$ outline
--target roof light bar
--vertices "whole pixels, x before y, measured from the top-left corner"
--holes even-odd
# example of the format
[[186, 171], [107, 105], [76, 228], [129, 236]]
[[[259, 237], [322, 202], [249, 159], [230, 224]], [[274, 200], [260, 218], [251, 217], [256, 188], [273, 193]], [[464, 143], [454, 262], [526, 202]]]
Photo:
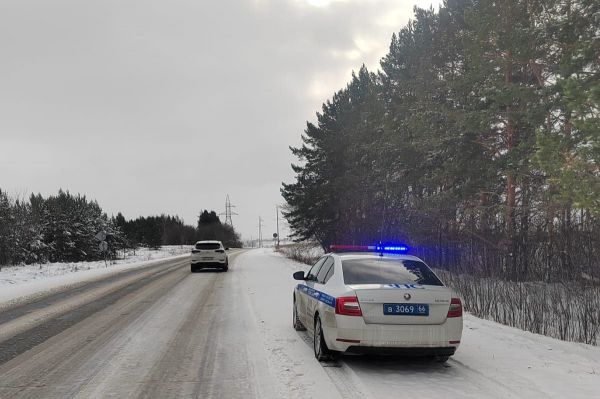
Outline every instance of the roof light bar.
[[332, 252], [367, 252], [390, 253], [405, 253], [409, 251], [409, 246], [402, 244], [380, 244], [371, 246], [361, 245], [340, 245], [336, 244], [329, 247]]
[[375, 247], [371, 246], [357, 245], [330, 245], [330, 250], [333, 252], [343, 252], [354, 251], [358, 252], [373, 251]]
[[380, 245], [376, 246], [376, 251], [381, 252], [393, 252], [404, 253], [408, 251], [409, 247], [408, 246], [399, 244], [400, 245]]

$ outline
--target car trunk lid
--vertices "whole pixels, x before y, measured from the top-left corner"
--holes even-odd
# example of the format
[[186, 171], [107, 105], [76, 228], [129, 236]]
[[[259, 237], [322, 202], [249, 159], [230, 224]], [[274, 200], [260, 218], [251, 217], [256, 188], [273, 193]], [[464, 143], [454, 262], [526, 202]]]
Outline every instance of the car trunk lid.
[[[414, 284], [357, 284], [347, 286], [354, 290], [359, 301], [365, 323], [370, 324], [441, 324], [446, 321], [451, 299], [451, 291], [445, 286], [430, 286]], [[410, 315], [396, 313], [411, 313]]]

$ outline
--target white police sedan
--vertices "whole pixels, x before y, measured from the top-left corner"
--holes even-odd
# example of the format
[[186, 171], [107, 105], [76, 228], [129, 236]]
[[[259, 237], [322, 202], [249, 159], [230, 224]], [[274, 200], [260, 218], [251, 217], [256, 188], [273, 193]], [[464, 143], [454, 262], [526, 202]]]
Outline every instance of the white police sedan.
[[332, 252], [323, 256], [306, 274], [302, 271], [294, 273], [294, 278], [301, 281], [293, 291], [293, 325], [296, 330], [307, 330], [313, 334], [314, 352], [317, 360], [327, 360], [343, 352], [356, 353], [378, 353], [417, 356], [429, 356], [443, 362], [455, 353], [460, 343], [463, 325], [461, 300], [450, 288], [446, 287], [430, 268], [419, 258], [405, 254], [408, 248], [404, 246], [331, 246]]

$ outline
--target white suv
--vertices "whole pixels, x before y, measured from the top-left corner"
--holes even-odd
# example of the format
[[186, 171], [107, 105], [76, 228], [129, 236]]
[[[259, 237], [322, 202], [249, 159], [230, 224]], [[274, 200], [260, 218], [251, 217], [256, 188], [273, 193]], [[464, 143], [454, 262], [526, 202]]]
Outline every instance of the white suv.
[[208, 268], [217, 268], [226, 272], [228, 269], [228, 257], [226, 253], [227, 248], [224, 247], [221, 241], [209, 240], [204, 241], [198, 241], [195, 245], [191, 252], [191, 272], [195, 272], [197, 269]]

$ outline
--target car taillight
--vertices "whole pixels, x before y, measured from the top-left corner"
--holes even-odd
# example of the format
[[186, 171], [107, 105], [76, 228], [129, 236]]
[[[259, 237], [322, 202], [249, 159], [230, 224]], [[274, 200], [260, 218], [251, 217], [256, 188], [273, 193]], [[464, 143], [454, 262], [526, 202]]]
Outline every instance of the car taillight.
[[458, 298], [452, 298], [450, 304], [449, 310], [447, 316], [449, 318], [457, 317], [461, 317], [463, 312], [462, 311], [462, 304], [460, 299]]
[[362, 312], [358, 300], [358, 298], [354, 296], [355, 297], [340, 297], [336, 299], [336, 314], [351, 316], [362, 316]]
[[194, 249], [193, 248], [192, 253], [196, 254], [194, 253], [197, 253], [202, 252], [196, 249]]
[[214, 251], [217, 253], [225, 253], [225, 251], [220, 249]]

